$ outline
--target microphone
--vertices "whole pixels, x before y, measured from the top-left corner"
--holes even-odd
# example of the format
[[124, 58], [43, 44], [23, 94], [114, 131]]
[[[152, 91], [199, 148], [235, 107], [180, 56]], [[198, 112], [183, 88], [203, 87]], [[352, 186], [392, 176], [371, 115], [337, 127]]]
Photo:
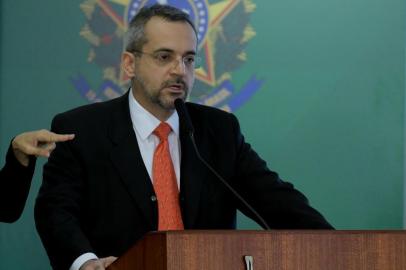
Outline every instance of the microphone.
[[[181, 98], [177, 98], [174, 102], [175, 108], [178, 114], [180, 119], [182, 119], [188, 133], [190, 137], [193, 137], [194, 131], [193, 125], [183, 100]], [[192, 141], [194, 142], [194, 137]]]
[[266, 222], [259, 214], [240, 194], [213, 168], [208, 163], [205, 159], [201, 156], [194, 139], [194, 129], [189, 115], [184, 102], [181, 98], [177, 98], [174, 103], [175, 104], [175, 108], [179, 116], [185, 127], [191, 141], [196, 154], [198, 158], [226, 187], [232, 192], [234, 196], [238, 198], [238, 200], [242, 202], [255, 216], [262, 224], [266, 230], [270, 230], [269, 226]]

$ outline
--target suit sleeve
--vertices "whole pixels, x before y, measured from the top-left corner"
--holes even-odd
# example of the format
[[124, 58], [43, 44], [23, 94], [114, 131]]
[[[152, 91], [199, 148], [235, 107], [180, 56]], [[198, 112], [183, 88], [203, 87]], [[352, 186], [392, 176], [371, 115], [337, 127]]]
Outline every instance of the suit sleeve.
[[[81, 208], [84, 198], [83, 170], [79, 160], [78, 154], [75, 154], [75, 140], [67, 142], [59, 143], [44, 166], [43, 173], [43, 182], [36, 200], [35, 211], [35, 221], [37, 229], [52, 265], [53, 269], [68, 269], [75, 259], [81, 255], [88, 252], [94, 252], [89, 242], [84, 233], [79, 220], [82, 214]], [[74, 129], [70, 127], [69, 122], [62, 114], [53, 118], [51, 131], [63, 134], [76, 133]]]
[[7, 153], [5, 166], [3, 168], [0, 172], [0, 222], [4, 222], [11, 223], [16, 221], [22, 214], [28, 195], [35, 167], [36, 159], [35, 157], [30, 157], [29, 164], [27, 167], [23, 166], [15, 157], [10, 143], [10, 146]]
[[[308, 200], [302, 193], [295, 189], [293, 185], [280, 179], [277, 173], [269, 170], [265, 161], [261, 159], [258, 155], [245, 140], [241, 133], [238, 121], [233, 114], [232, 119], [233, 132], [236, 144], [235, 148], [237, 153], [236, 168], [237, 188], [251, 205], [261, 216], [271, 228], [276, 229], [334, 229], [319, 212], [310, 206]], [[240, 209], [243, 213], [262, 225], [255, 215], [240, 202]]]

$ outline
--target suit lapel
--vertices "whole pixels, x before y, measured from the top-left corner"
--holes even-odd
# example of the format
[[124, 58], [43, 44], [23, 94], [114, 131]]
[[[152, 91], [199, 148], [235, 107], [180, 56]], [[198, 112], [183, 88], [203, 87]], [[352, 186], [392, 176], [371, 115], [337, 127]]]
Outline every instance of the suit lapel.
[[154, 230], [157, 229], [157, 219], [158, 215], [156, 202], [151, 202], [151, 197], [154, 193], [153, 187], [149, 176], [143, 161], [132, 125], [129, 109], [128, 98], [128, 91], [120, 100], [116, 110], [113, 112], [110, 124], [110, 130], [109, 135], [114, 145], [114, 146], [111, 152], [111, 161], [117, 169], [121, 177], [123, 183], [141, 211]]

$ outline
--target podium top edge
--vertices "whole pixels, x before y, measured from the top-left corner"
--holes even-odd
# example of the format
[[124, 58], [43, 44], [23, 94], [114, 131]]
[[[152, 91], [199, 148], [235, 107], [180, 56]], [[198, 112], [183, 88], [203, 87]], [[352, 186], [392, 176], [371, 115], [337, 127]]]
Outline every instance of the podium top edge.
[[406, 235], [406, 230], [178, 230], [174, 231], [153, 231], [148, 234], [155, 234], [178, 235], [200, 235], [204, 234], [209, 235], [236, 235], [240, 234], [251, 235], [261, 235], [265, 234], [276, 235], [312, 235], [316, 234], [321, 235], [363, 235], [402, 234]]

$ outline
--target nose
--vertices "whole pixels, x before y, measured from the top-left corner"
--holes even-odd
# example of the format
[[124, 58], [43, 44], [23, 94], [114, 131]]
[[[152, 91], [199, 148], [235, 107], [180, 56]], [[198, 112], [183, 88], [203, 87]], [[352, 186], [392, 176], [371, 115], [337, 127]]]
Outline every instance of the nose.
[[180, 57], [180, 58], [175, 59], [173, 63], [172, 72], [178, 75], [185, 75], [186, 73], [186, 66], [184, 62], [183, 58]]

